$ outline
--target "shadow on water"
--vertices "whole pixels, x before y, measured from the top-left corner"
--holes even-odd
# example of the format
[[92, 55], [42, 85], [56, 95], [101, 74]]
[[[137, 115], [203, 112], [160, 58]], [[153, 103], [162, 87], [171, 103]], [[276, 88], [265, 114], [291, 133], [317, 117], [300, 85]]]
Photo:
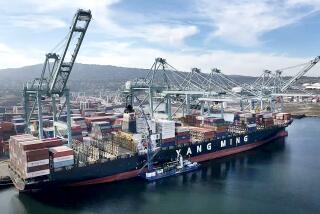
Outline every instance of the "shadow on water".
[[85, 209], [97, 212], [107, 212], [105, 211], [116, 212], [120, 205], [122, 210], [132, 211], [141, 209], [147, 201], [148, 194], [156, 193], [164, 196], [171, 191], [176, 190], [180, 191], [197, 184], [213, 186], [220, 189], [225, 187], [225, 182], [231, 175], [231, 177], [249, 167], [253, 174], [247, 175], [251, 177], [254, 176], [254, 169], [257, 165], [272, 164], [273, 158], [285, 150], [285, 146], [284, 139], [280, 139], [275, 142], [270, 143], [254, 150], [249, 151], [220, 159], [209, 161], [202, 164], [202, 168], [199, 171], [176, 177], [167, 178], [153, 183], [147, 183], [139, 178], [113, 183], [74, 188], [63, 189], [49, 192], [45, 191], [29, 194], [19, 194], [18, 198], [28, 213], [34, 213], [34, 204], [36, 200], [40, 207], [50, 207], [53, 209], [61, 210], [65, 213], [71, 213]]

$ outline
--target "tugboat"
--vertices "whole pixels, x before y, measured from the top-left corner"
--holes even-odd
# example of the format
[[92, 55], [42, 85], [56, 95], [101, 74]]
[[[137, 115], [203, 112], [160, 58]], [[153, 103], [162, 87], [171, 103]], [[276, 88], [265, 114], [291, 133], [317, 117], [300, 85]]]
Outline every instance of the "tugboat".
[[140, 176], [148, 181], [153, 181], [167, 177], [172, 176], [176, 176], [185, 173], [197, 170], [200, 166], [200, 164], [196, 162], [192, 162], [188, 160], [183, 160], [183, 158], [179, 153], [176, 160], [172, 162], [165, 163], [162, 167], [152, 169], [140, 174]]

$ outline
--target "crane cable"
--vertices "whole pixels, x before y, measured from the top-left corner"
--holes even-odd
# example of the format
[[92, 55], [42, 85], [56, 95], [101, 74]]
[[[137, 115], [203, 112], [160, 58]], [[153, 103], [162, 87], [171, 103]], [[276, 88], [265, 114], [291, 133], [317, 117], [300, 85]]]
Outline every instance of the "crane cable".
[[49, 52], [51, 53], [61, 50], [62, 47], [64, 46], [69, 35], [68, 33], [61, 41], [56, 44], [56, 46], [54, 46], [54, 48]]
[[305, 65], [310, 64], [310, 62], [306, 62], [306, 63], [299, 64], [294, 66], [285, 67], [280, 69], [276, 69], [282, 71], [284, 70], [287, 70], [295, 68], [301, 67]]

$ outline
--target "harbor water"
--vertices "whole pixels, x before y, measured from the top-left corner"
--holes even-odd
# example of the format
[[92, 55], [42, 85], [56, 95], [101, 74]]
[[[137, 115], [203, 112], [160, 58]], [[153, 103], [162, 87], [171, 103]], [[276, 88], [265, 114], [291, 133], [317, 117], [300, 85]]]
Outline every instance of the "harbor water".
[[41, 192], [33, 194], [20, 194], [13, 188], [0, 190], [0, 200], [1, 214], [11, 213], [15, 214], [52, 213], [56, 214], [63, 213], [115, 213], [119, 214], [142, 213], [274, 213], [320, 213], [320, 166], [319, 162], [320, 152], [320, 118], [305, 118], [299, 120], [295, 120], [291, 126], [287, 128], [289, 135], [285, 140], [279, 140], [254, 150], [228, 157], [204, 163], [201, 169], [193, 173], [161, 180], [154, 183], [148, 183], [138, 178], [120, 182], [72, 189], [66, 189], [53, 192]]

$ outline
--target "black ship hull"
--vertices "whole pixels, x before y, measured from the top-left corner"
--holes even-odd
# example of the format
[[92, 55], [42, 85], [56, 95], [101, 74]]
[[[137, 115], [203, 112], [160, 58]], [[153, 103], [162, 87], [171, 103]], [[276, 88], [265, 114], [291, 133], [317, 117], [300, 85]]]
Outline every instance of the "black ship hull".
[[[80, 167], [74, 167], [70, 169], [57, 172], [51, 172], [49, 177], [43, 178], [39, 177], [38, 179], [31, 182], [23, 182], [15, 180], [15, 186], [21, 191], [26, 191], [30, 190], [54, 188], [64, 186], [77, 186], [111, 182], [136, 177], [140, 173], [142, 168], [146, 165], [146, 155], [134, 154], [136, 155], [130, 155], [111, 160], [106, 160]], [[270, 142], [278, 138], [285, 137], [287, 133], [284, 126], [276, 126], [271, 128], [261, 130], [250, 133], [231, 135], [226, 136], [222, 138], [193, 144], [185, 144], [162, 148], [157, 154], [154, 159], [154, 161], [160, 163], [174, 160], [179, 152], [184, 158], [194, 161], [200, 162], [222, 157], [249, 150]], [[13, 174], [10, 177], [15, 177]], [[11, 172], [14, 173], [12, 169]]]

